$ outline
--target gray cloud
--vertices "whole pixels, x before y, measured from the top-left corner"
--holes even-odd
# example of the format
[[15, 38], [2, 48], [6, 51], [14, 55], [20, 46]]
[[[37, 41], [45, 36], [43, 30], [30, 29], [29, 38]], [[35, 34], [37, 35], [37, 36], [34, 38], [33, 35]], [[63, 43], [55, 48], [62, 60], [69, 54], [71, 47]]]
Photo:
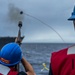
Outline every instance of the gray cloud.
[[[43, 40], [46, 41], [48, 39], [50, 42], [50, 38], [48, 38], [51, 37], [51, 38], [53, 37], [51, 33], [53, 33], [57, 35], [56, 33], [49, 28], [44, 25], [35, 19], [31, 17], [26, 15], [25, 13], [26, 13], [35, 17], [39, 19], [47, 24], [51, 26], [57, 31], [59, 32], [62, 37], [64, 37], [64, 38], [66, 41], [65, 36], [66, 35], [69, 36], [71, 35], [67, 35], [69, 30], [70, 31], [72, 31], [70, 32], [74, 33], [73, 29], [72, 23], [68, 22], [67, 20], [70, 16], [73, 9], [74, 4], [75, 0], [68, 0], [70, 1], [66, 0], [67, 1], [63, 0], [62, 1], [60, 0], [40, 0], [42, 1], [38, 0], [15, 0], [17, 1], [13, 0], [12, 1], [10, 0], [4, 0], [0, 1], [0, 7], [1, 11], [0, 12], [0, 32], [1, 30], [0, 34], [4, 36], [4, 35], [8, 36], [6, 35], [13, 35], [11, 36], [17, 35], [18, 28], [17, 25], [19, 23], [16, 23], [20, 20], [23, 20], [23, 26], [22, 31], [24, 35], [26, 35], [25, 41], [31, 41], [32, 40], [33, 42], [33, 39], [37, 37], [37, 34], [39, 38], [37, 38], [39, 42], [40, 40], [43, 41]], [[20, 11], [23, 10], [24, 12], [24, 14], [22, 15], [20, 15]], [[58, 37], [59, 39], [58, 35], [57, 38], [54, 40], [55, 42]], [[42, 35], [43, 36], [45, 37], [44, 39], [43, 39]], [[33, 38], [30, 40], [29, 40], [29, 38]], [[65, 34], [64, 36], [63, 33], [65, 33]], [[44, 36], [45, 34], [47, 37]], [[74, 34], [73, 34], [73, 38], [74, 36]], [[44, 35], [42, 34], [45, 33]], [[49, 35], [49, 37], [47, 36], [48, 35]], [[63, 30], [64, 28], [64, 31]], [[32, 37], [33, 36], [35, 37]], [[36, 42], [36, 39], [35, 40]]]

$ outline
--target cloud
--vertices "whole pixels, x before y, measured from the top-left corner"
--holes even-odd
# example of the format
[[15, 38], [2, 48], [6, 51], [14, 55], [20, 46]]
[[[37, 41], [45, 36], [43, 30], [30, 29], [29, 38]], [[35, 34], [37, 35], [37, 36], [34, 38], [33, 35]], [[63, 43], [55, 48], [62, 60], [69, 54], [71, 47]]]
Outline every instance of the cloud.
[[[44, 42], [42, 41], [46, 42], [50, 41], [50, 42], [54, 41], [52, 42], [61, 42], [61, 40], [59, 36], [51, 29], [43, 24], [39, 21], [29, 16], [28, 16], [25, 14], [26, 13], [35, 17], [47, 24], [54, 28], [67, 42], [70, 41], [68, 37], [71, 37], [74, 41], [74, 33], [73, 26], [72, 22], [68, 22], [68, 20], [66, 20], [70, 17], [72, 10], [73, 12], [73, 8], [75, 0], [68, 0], [70, 1], [66, 0], [67, 1], [63, 0], [62, 1], [60, 0], [40, 0], [42, 1], [38, 0], [15, 0], [17, 1], [13, 0], [4, 0], [0, 1], [0, 10], [1, 8], [0, 15], [0, 31], [1, 37], [3, 34], [3, 36], [7, 35], [12, 36], [17, 35], [18, 29], [18, 23], [15, 23], [19, 21], [19, 20], [23, 20], [22, 34], [23, 34], [27, 37], [23, 40], [26, 42], [29, 41], [27, 42], [32, 42], [37, 41], [37, 42], [39, 41]], [[24, 13], [24, 14], [20, 15], [20, 11], [23, 11]]]

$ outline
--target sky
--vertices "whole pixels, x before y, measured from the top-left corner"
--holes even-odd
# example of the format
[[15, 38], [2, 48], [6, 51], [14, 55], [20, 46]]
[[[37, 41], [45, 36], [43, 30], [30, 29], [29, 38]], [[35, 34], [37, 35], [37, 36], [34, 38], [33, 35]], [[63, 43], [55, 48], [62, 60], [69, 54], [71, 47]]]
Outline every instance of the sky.
[[[17, 38], [18, 30], [18, 24], [19, 20], [21, 20], [23, 24], [22, 29], [21, 27], [22, 36], [25, 36], [24, 40], [23, 41], [23, 42], [34, 43], [38, 42], [43, 43], [75, 43], [75, 32], [74, 27], [72, 21], [68, 21], [67, 19], [72, 15], [70, 14], [74, 11], [73, 10], [75, 4], [75, 0], [15, 0], [17, 1], [13, 0], [0, 0], [0, 34], [1, 38], [3, 36], [16, 36]], [[23, 10], [23, 15], [19, 14], [21, 10], [22, 12]]]

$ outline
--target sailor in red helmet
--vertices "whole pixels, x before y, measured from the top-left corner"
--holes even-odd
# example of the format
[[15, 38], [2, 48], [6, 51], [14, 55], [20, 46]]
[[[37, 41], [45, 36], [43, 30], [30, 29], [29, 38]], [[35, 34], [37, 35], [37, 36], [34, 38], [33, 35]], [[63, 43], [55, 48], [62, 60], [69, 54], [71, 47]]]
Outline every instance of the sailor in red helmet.
[[[57, 52], [53, 52], [51, 58], [50, 66], [49, 75], [75, 75], [75, 45], [74, 45], [72, 46], [71, 46], [67, 48], [61, 50]], [[68, 20], [73, 21], [75, 27], [75, 6], [71, 16]]]
[[[16, 43], [9, 43], [4, 46], [3, 47], [0, 52], [0, 75], [35, 75], [35, 73], [30, 63], [23, 57], [22, 52], [20, 46]], [[20, 60], [23, 65], [26, 72], [25, 72], [21, 71], [23, 72], [18, 72], [15, 67], [15, 65], [19, 64]]]

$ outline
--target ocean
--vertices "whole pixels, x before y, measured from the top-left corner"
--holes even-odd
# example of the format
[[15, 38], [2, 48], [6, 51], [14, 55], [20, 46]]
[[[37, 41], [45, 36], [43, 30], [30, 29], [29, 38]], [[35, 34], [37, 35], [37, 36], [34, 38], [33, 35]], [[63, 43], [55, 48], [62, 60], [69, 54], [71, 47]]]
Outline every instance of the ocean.
[[[74, 44], [68, 43], [23, 43], [21, 46], [21, 47], [23, 54], [24, 58], [25, 57], [28, 62], [31, 62], [29, 63], [33, 66], [34, 72], [35, 70], [36, 75], [48, 75], [49, 71], [48, 69], [49, 69], [50, 60], [51, 56], [51, 53], [62, 49], [73, 45]], [[20, 71], [24, 71], [24, 69], [21, 63], [20, 64]], [[46, 67], [47, 69], [44, 68], [43, 63], [47, 64], [46, 65]]]

